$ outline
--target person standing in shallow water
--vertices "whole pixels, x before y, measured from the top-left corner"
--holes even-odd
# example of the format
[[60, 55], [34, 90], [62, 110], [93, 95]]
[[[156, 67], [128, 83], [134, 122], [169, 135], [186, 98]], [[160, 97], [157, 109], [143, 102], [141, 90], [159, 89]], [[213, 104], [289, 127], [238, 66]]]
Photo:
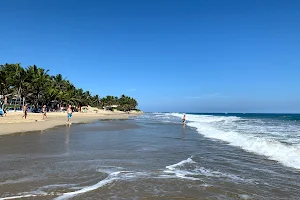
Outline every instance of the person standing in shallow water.
[[184, 114], [182, 118], [182, 122], [184, 126], [186, 123], [186, 115]]
[[66, 124], [70, 125], [71, 123], [72, 111], [73, 113], [71, 106], [70, 104], [67, 110], [67, 116], [68, 120], [67, 120]]

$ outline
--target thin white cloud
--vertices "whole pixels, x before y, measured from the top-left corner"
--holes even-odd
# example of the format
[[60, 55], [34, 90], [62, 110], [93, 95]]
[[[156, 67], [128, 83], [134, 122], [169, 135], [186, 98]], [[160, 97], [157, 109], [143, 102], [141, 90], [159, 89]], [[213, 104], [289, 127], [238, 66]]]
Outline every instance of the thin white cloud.
[[223, 95], [220, 93], [211, 93], [207, 94], [203, 94], [198, 96], [187, 96], [183, 98], [192, 99], [206, 99], [219, 98], [223, 98], [228, 96]]
[[198, 99], [202, 97], [199, 96], [188, 96], [183, 98], [192, 99]]
[[132, 89], [127, 90], [130, 92], [136, 91], [136, 89], [132, 88]]

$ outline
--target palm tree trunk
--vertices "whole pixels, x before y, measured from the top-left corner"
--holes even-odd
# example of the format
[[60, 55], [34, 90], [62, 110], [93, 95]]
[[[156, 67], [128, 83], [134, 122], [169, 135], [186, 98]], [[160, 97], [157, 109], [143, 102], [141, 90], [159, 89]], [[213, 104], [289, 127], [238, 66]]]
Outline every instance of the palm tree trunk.
[[[18, 97], [20, 97], [19, 102], [20, 103], [22, 98], [21, 97], [21, 93], [20, 95], [21, 91], [21, 87], [19, 87], [18, 92]], [[18, 99], [18, 98], [17, 97], [17, 99]], [[20, 107], [20, 104], [19, 105]]]

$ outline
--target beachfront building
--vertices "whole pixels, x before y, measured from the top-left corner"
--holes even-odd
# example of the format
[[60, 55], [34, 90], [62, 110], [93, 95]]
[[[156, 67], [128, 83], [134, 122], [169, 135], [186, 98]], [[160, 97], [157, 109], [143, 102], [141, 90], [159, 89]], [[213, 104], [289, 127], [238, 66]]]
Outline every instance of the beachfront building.
[[109, 106], [104, 106], [103, 109], [106, 110], [112, 110], [112, 111], [118, 107], [120, 106], [118, 105], [107, 105]]

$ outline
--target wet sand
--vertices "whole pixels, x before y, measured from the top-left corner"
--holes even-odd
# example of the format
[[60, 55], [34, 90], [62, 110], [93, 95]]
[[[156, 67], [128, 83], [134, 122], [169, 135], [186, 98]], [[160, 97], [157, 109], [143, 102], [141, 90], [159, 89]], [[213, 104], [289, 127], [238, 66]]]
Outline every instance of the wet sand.
[[[0, 131], [0, 135], [4, 135], [8, 134], [26, 132], [37, 131], [41, 131], [56, 127], [57, 126], [66, 125], [67, 117], [67, 113], [57, 112], [47, 113], [47, 118], [43, 120], [41, 113], [28, 113], [27, 119], [22, 118], [23, 112], [9, 112], [7, 116], [0, 118], [0, 123], [1, 127]], [[103, 111], [99, 113], [80, 113], [74, 112], [71, 121], [72, 124], [84, 123], [88, 123], [92, 122], [96, 120], [115, 119], [128, 119], [129, 117], [136, 116], [143, 113], [132, 112], [129, 114], [122, 112]]]
[[[19, 134], [4, 135], [0, 136], [0, 144], [1, 148], [0, 155], [2, 164], [0, 167], [0, 199], [52, 199], [65, 191], [73, 191], [73, 186], [81, 187], [80, 184], [93, 184], [99, 179], [105, 179], [107, 174], [90, 171], [91, 166], [87, 166], [89, 162], [99, 162], [95, 158], [89, 159], [89, 152], [97, 151], [99, 147], [97, 147], [101, 138], [106, 137], [104, 134], [110, 132], [114, 134], [123, 131], [137, 129], [139, 126], [134, 123], [129, 123], [124, 120], [106, 120], [104, 121], [86, 124], [74, 124], [74, 126], [63, 126], [54, 128], [47, 131]], [[84, 172], [80, 173], [81, 169]], [[44, 192], [38, 191], [43, 190]]]

